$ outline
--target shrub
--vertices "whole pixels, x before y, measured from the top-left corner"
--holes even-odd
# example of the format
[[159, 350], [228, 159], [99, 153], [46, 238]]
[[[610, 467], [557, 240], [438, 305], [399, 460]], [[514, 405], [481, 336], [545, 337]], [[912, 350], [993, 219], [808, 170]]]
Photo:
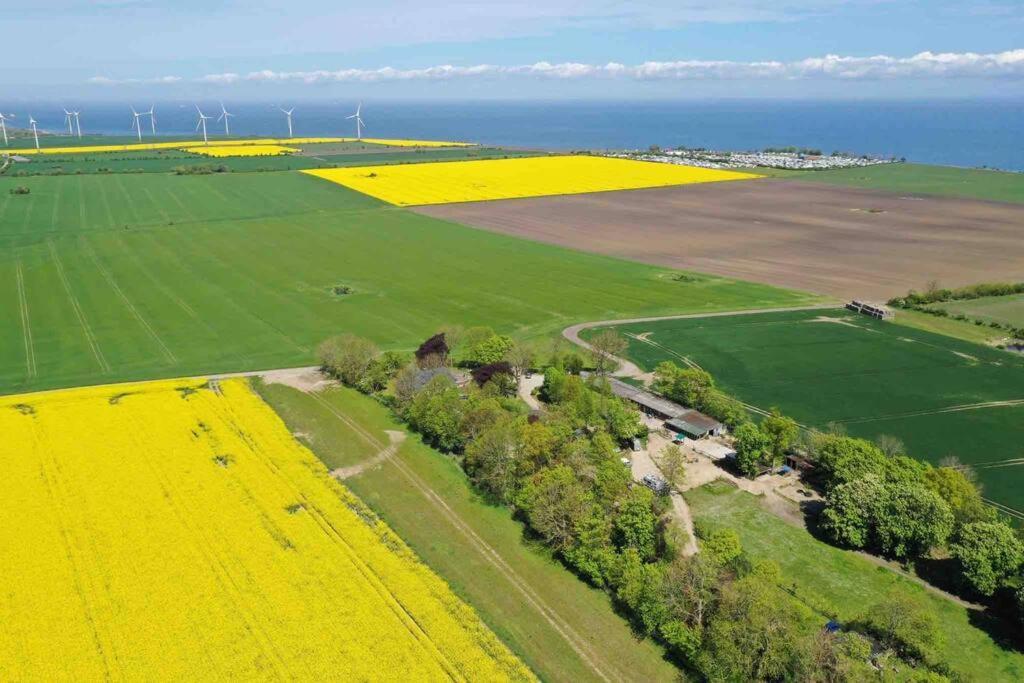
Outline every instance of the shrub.
[[27, 195], [31, 192], [30, 188], [23, 186], [17, 186], [9, 190], [10, 194], [15, 195]]

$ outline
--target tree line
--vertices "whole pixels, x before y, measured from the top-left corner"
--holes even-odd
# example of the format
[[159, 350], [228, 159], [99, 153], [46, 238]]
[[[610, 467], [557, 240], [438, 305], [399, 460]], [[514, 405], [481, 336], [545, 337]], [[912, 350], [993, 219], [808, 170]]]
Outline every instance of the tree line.
[[[779, 565], [748, 556], [734, 530], [697, 527], [701, 553], [686, 556], [687, 532], [669, 517], [670, 499], [632, 481], [630, 470], [621, 461], [624, 444], [647, 435], [637, 409], [613, 394], [605, 376], [625, 344], [613, 334], [594, 339], [589, 357], [556, 347], [545, 352], [483, 328], [448, 328], [429, 338], [412, 355], [383, 352], [367, 340], [348, 335], [329, 340], [320, 347], [323, 369], [344, 383], [383, 401], [428, 443], [457, 460], [476, 489], [493, 502], [510, 508], [532, 536], [582, 580], [606, 592], [641, 635], [658, 639], [683, 668], [708, 681], [843, 681], [884, 680], [894, 669], [916, 671], [914, 680], [948, 681], [952, 675], [939, 656], [938, 627], [932, 614], [900, 596], [880, 596], [877, 604], [839, 631], [824, 628], [828, 618], [788, 592]], [[666, 367], [662, 378], [702, 404], [733, 403], [703, 375], [686, 382]], [[519, 379], [527, 372], [540, 368], [545, 372], [539, 395], [546, 409], [532, 412], [516, 395]], [[769, 436], [762, 449], [773, 454], [791, 440], [791, 425], [778, 415], [775, 426], [754, 425]], [[676, 476], [684, 476], [681, 459], [665, 454]], [[585, 378], [578, 373], [584, 366], [596, 371]]]

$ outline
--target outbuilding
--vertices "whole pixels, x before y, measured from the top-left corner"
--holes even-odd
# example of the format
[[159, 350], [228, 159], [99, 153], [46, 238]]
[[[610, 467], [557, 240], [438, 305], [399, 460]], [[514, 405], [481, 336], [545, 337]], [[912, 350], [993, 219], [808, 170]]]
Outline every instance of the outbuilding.
[[681, 414], [666, 421], [665, 425], [669, 429], [693, 439], [701, 439], [708, 436], [717, 436], [724, 433], [725, 427], [722, 423], [696, 410], [687, 410]]
[[608, 381], [612, 393], [637, 405], [641, 412], [647, 415], [656, 417], [665, 420], [671, 419], [688, 411], [684, 407], [650, 392], [609, 376]]

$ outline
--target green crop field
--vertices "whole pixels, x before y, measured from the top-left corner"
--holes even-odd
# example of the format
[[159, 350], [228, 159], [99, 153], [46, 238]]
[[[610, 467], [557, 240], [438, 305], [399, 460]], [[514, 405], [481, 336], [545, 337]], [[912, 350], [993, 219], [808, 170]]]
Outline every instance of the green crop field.
[[907, 163], [898, 163], [858, 168], [812, 171], [799, 171], [768, 169], [753, 169], [752, 171], [763, 175], [901, 193], [928, 194], [998, 201], [1024, 203], [1024, 173], [1019, 173]]
[[[413, 149], [363, 145], [343, 152], [344, 144], [303, 144], [303, 154], [209, 158], [179, 150], [167, 150], [111, 152], [57, 156], [34, 156], [25, 162], [15, 162], [5, 174], [14, 177], [37, 175], [116, 173], [169, 173], [178, 167], [209, 166], [223, 167], [229, 172], [242, 172], [304, 169], [349, 166], [513, 157], [518, 156], [536, 156], [539, 152], [482, 147], [443, 149]], [[366, 151], [371, 147], [384, 151]]]
[[1024, 329], [1024, 294], [1003, 296], [985, 297], [979, 299], [945, 302], [940, 304], [935, 304], [934, 307], [944, 309], [952, 315], [957, 314], [963, 314], [971, 318], [1000, 323]]
[[[606, 594], [588, 586], [523, 535], [523, 529], [507, 508], [486, 503], [473, 489], [456, 461], [422, 444], [412, 433], [393, 457], [346, 480], [345, 484], [390, 525], [482, 618], [544, 681], [678, 681], [680, 672], [666, 660], [663, 650], [649, 639], [640, 640], [614, 608]], [[386, 443], [385, 430], [405, 431], [381, 404], [350, 389], [332, 389], [313, 396], [285, 386], [257, 384], [258, 391], [329, 468], [354, 466], [371, 459], [377, 452], [352, 428], [353, 423]], [[579, 649], [588, 655], [589, 664], [582, 658]]]
[[[621, 316], [800, 304], [808, 295], [713, 277], [678, 283], [666, 270], [497, 235], [397, 209], [342, 187], [297, 172], [188, 176], [141, 174], [0, 178], [0, 315], [6, 323], [0, 331], [0, 393], [74, 385], [310, 364], [321, 339], [344, 331], [368, 336], [387, 348], [410, 348], [444, 324], [487, 325], [520, 336], [551, 334], [572, 322]], [[351, 295], [334, 295], [334, 285], [352, 287]], [[28, 196], [9, 192], [19, 184], [30, 189]]]
[[988, 498], [1024, 512], [1024, 466], [1014, 463], [1024, 457], [1024, 357], [975, 344], [846, 312], [842, 309], [809, 311], [731, 316], [632, 324], [618, 328], [629, 335], [648, 333], [646, 341], [630, 337], [628, 354], [641, 366], [651, 370], [659, 361], [690, 359], [712, 373], [723, 388], [748, 403], [764, 409], [776, 406], [803, 424], [819, 428], [831, 423], [841, 424], [852, 435], [870, 438], [889, 433], [902, 439], [911, 455], [936, 463], [950, 455], [975, 466]]
[[732, 528], [738, 532], [744, 549], [755, 557], [774, 560], [781, 566], [785, 584], [814, 609], [836, 613], [841, 623], [855, 618], [893, 592], [910, 597], [936, 616], [944, 643], [943, 656], [967, 681], [1019, 681], [1024, 675], [1024, 656], [1014, 648], [1005, 648], [999, 643], [1013, 635], [1000, 632], [998, 620], [979, 612], [973, 612], [874, 562], [858, 553], [838, 549], [819, 541], [804, 529], [789, 525], [760, 506], [759, 499], [721, 481], [687, 492], [686, 497], [696, 520], [712, 528]]

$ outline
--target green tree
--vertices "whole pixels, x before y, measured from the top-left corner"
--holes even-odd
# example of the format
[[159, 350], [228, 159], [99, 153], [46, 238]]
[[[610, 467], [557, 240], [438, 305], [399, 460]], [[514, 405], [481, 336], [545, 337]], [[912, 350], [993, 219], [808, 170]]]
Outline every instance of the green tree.
[[814, 638], [809, 645], [799, 679], [811, 683], [856, 683], [877, 679], [877, 673], [871, 664], [872, 645], [868, 639], [859, 633], [848, 631], [833, 633], [822, 630]]
[[755, 576], [750, 576], [723, 587], [720, 606], [711, 621], [705, 637], [699, 667], [709, 681], [778, 681], [796, 679], [802, 664], [803, 639], [801, 632], [801, 622], [809, 617], [798, 604], [769, 583]]
[[824, 477], [824, 483], [827, 491], [845, 483], [859, 480], [870, 474], [880, 475], [885, 469], [886, 456], [877, 446], [865, 440], [836, 435], [829, 435], [820, 438], [815, 445], [815, 453], [818, 469]]
[[892, 649], [902, 656], [926, 661], [930, 661], [941, 644], [941, 634], [936, 616], [930, 611], [903, 594], [893, 593], [886, 599], [870, 607], [854, 624], [879, 639], [883, 645]]
[[325, 340], [318, 348], [318, 356], [323, 369], [349, 386], [357, 386], [379, 353], [379, 349], [369, 340], [350, 334], [344, 334]]
[[444, 451], [457, 451], [463, 447], [462, 427], [465, 405], [460, 393], [450, 378], [440, 374], [431, 380], [415, 394], [407, 411], [410, 425], [423, 436], [426, 441]]
[[493, 334], [488, 337], [477, 340], [466, 348], [463, 357], [464, 362], [479, 366], [496, 363], [502, 360], [514, 345], [514, 341], [508, 336]]
[[737, 532], [730, 527], [705, 533], [701, 539], [701, 549], [706, 556], [720, 566], [728, 565], [740, 556], [742, 552], [742, 546]]
[[673, 400], [695, 408], [701, 407], [707, 394], [716, 387], [711, 375], [702, 369], [692, 368], [681, 369], [671, 361], [664, 361], [655, 368], [655, 376], [652, 386], [654, 390]]
[[661, 471], [670, 485], [677, 487], [681, 486], [685, 481], [685, 456], [680, 446], [673, 443], [667, 445], [661, 450], [659, 466]]
[[616, 597], [627, 606], [635, 617], [635, 621], [645, 634], [654, 633], [665, 620], [667, 613], [665, 605], [661, 598], [662, 594], [662, 575], [660, 565], [644, 563], [636, 549], [631, 547], [622, 554], [619, 580], [616, 591]]
[[973, 522], [964, 525], [959, 531], [956, 539], [950, 548], [951, 554], [960, 564], [962, 575], [970, 587], [981, 595], [990, 596], [1011, 578], [1016, 576], [1024, 563], [1024, 547], [1014, 531], [1002, 522]]
[[903, 559], [925, 556], [932, 548], [944, 544], [953, 531], [953, 516], [948, 505], [938, 494], [921, 484], [890, 483], [885, 486], [884, 494], [875, 508], [875, 533], [879, 547], [885, 553]]
[[547, 403], [552, 404], [558, 404], [564, 401], [567, 395], [567, 386], [568, 380], [567, 373], [563, 370], [554, 366], [546, 368], [544, 375], [544, 380], [540, 390], [540, 398]]
[[369, 365], [366, 371], [358, 382], [356, 386], [361, 392], [369, 394], [377, 393], [386, 389], [389, 383], [396, 375], [410, 360], [408, 355], [393, 351], [387, 351], [376, 357]]
[[766, 433], [756, 424], [748, 422], [737, 428], [734, 433], [735, 441], [734, 445], [737, 465], [742, 473], [750, 477], [755, 476], [760, 471], [761, 467], [771, 462], [772, 454], [772, 436]]
[[624, 498], [619, 511], [614, 520], [614, 538], [619, 548], [634, 548], [642, 560], [649, 561], [655, 559], [657, 536], [657, 519], [653, 511], [654, 496], [652, 491], [645, 487], [638, 486], [631, 489]]
[[562, 554], [568, 563], [593, 585], [603, 587], [607, 585], [608, 578], [614, 571], [614, 566], [618, 558], [611, 541], [612, 527], [609, 517], [603, 510], [595, 506], [578, 521], [575, 531], [576, 542]]
[[618, 366], [618, 358], [622, 356], [628, 347], [626, 340], [622, 338], [620, 334], [614, 330], [608, 329], [599, 333], [588, 341], [596, 372], [600, 375], [613, 371]]
[[520, 471], [523, 458], [523, 443], [520, 419], [506, 417], [481, 433], [467, 445], [465, 454], [464, 467], [475, 484], [504, 502], [510, 501], [518, 488]]
[[663, 593], [662, 600], [665, 604], [670, 618], [684, 623], [699, 633], [703, 630], [717, 603], [718, 595], [717, 590], [720, 584], [721, 566], [717, 560], [709, 556], [706, 551], [690, 557], [678, 557], [666, 566], [663, 578]]
[[591, 492], [578, 481], [572, 469], [563, 465], [540, 470], [530, 478], [516, 497], [516, 506], [524, 512], [531, 527], [543, 538], [546, 543], [562, 554], [574, 545], [580, 522], [591, 509], [593, 502]]
[[770, 449], [773, 465], [780, 465], [783, 457], [796, 441], [799, 435], [799, 427], [793, 419], [782, 415], [778, 409], [773, 408], [768, 416], [761, 421], [761, 431], [770, 438]]
[[871, 474], [857, 480], [849, 481], [834, 488], [827, 498], [825, 507], [821, 516], [821, 527], [826, 536], [835, 543], [854, 548], [864, 548], [872, 542], [876, 513], [875, 508], [884, 494], [885, 485], [877, 475]]
[[994, 509], [987, 505], [982, 498], [980, 490], [970, 476], [960, 467], [939, 467], [927, 470], [924, 476], [926, 485], [941, 496], [949, 504], [958, 525], [968, 524], [974, 522], [995, 522], [996, 516]]

